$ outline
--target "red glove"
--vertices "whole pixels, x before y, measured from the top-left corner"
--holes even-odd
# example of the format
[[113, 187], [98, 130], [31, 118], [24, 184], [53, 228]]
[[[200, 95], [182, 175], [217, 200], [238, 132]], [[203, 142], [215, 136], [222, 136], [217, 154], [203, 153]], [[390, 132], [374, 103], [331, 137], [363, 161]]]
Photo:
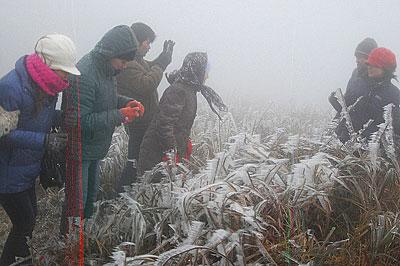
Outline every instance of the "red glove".
[[139, 109], [139, 115], [142, 116], [143, 116], [145, 110], [143, 105], [139, 102], [135, 100], [131, 100], [133, 101], [128, 102], [126, 106], [127, 107], [138, 107]]
[[122, 115], [124, 118], [124, 123], [131, 123], [135, 118], [139, 117], [140, 114], [138, 113], [140, 112], [139, 107], [124, 107], [126, 108], [122, 108], [119, 110]]

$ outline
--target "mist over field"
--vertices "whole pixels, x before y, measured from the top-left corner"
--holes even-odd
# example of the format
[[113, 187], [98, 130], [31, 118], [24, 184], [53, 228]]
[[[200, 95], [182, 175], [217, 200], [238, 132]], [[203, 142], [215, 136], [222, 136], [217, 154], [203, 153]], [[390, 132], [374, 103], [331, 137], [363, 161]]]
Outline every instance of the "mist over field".
[[[388, 47], [396, 53], [400, 52], [400, 39], [397, 34], [400, 23], [400, 4], [395, 0], [376, 1], [366, 0], [338, 1], [294, 0], [239, 1], [235, 0], [204, 1], [188, 0], [165, 1], [149, 0], [145, 1], [67, 0], [6, 1], [2, 0], [0, 12], [2, 19], [0, 26], [0, 75], [3, 75], [13, 68], [15, 62], [21, 55], [31, 53], [37, 39], [42, 35], [56, 32], [68, 35], [75, 41], [80, 57], [91, 50], [104, 33], [114, 26], [120, 24], [130, 25], [139, 21], [149, 24], [158, 35], [146, 59], [153, 59], [161, 52], [164, 39], [173, 39], [176, 43], [172, 64], [168, 66], [167, 72], [174, 70], [180, 66], [184, 57], [189, 51], [208, 51], [211, 68], [208, 84], [220, 92], [227, 101], [239, 99], [251, 102], [266, 103], [272, 101], [279, 104], [290, 105], [308, 105], [313, 104], [330, 108], [327, 98], [330, 92], [338, 88], [344, 88], [355, 66], [354, 49], [359, 42], [366, 37], [373, 37], [380, 46]], [[159, 88], [160, 92], [166, 88], [167, 84], [164, 78]]]
[[[167, 73], [179, 68], [186, 54], [195, 51], [207, 51], [210, 71], [206, 84], [219, 93], [230, 110], [213, 94], [210, 101], [209, 88], [204, 88], [190, 119], [180, 116], [174, 120], [192, 123], [184, 134], [176, 134], [178, 123], [162, 128], [159, 124], [170, 124], [177, 112], [187, 114], [186, 106], [193, 107], [195, 97], [182, 109], [179, 99], [174, 107], [163, 107], [154, 117], [145, 138], [155, 132], [158, 137], [133, 149], [140, 152], [138, 163], [131, 156], [130, 138], [136, 138], [142, 129], [130, 129], [128, 124], [138, 117], [138, 111], [128, 107], [120, 108], [120, 119], [110, 119], [111, 109], [78, 116], [78, 127], [68, 125], [67, 120], [55, 135], [61, 136], [59, 145], [77, 146], [77, 157], [69, 148], [57, 151], [58, 156], [37, 157], [36, 164], [42, 159], [40, 177], [35, 186], [38, 212], [32, 238], [27, 242], [32, 254], [22, 260], [32, 260], [35, 265], [73, 265], [79, 257], [80, 265], [246, 265], [252, 266], [265, 265], [400, 265], [400, 134], [398, 89], [379, 79], [374, 80], [375, 87], [364, 90], [366, 83], [351, 84], [364, 95], [352, 95], [351, 103], [339, 91], [336, 95], [338, 115], [333, 119], [335, 111], [327, 100], [331, 92], [341, 88], [343, 92], [356, 65], [354, 54], [356, 46], [367, 37], [374, 38], [378, 44], [400, 54], [400, 0], [172, 0], [117, 0], [0, 0], [0, 77], [13, 69], [16, 59], [33, 52], [36, 41], [45, 34], [60, 33], [70, 36], [76, 44], [79, 59], [91, 50], [106, 32], [116, 25], [143, 22], [152, 27], [157, 36], [145, 59], [152, 60], [162, 51], [164, 40], [176, 41], [171, 64], [165, 69]], [[19, 180], [23, 167], [32, 171], [26, 160], [35, 161], [27, 156], [42, 143], [48, 156], [50, 136], [28, 139], [32, 134], [18, 123], [31, 120], [31, 109], [11, 112], [0, 109], [0, 182]], [[113, 137], [107, 155], [99, 159], [99, 173], [82, 174], [83, 162], [88, 165], [81, 146], [99, 147], [110, 139], [100, 139], [107, 134]], [[175, 143], [154, 153], [160, 158], [152, 169], [137, 175], [150, 143], [161, 144], [161, 134]], [[0, 194], [0, 253], [7, 249], [6, 239], [14, 226], [6, 213], [2, 197], [8, 193]], [[6, 91], [13, 87], [3, 82], [1, 97], [9, 102], [8, 92], [21, 92], [25, 87]], [[46, 177], [60, 176], [59, 187], [46, 187]], [[88, 217], [84, 208], [91, 196], [95, 202], [93, 216]], [[188, 146], [179, 163], [178, 137]], [[96, 91], [92, 105], [102, 105], [108, 101]], [[67, 236], [60, 235], [60, 220], [69, 222]], [[160, 94], [169, 86], [164, 76], [158, 88]], [[219, 117], [212, 111], [205, 98], [219, 107]], [[99, 192], [89, 196], [89, 185], [96, 189], [98, 180]], [[67, 213], [68, 219], [62, 215], [63, 201]], [[82, 187], [86, 178], [86, 200]], [[78, 216], [70, 217], [75, 209], [79, 209]], [[16, 126], [22, 137], [12, 133]], [[36, 97], [35, 110], [38, 102], [46, 98]]]

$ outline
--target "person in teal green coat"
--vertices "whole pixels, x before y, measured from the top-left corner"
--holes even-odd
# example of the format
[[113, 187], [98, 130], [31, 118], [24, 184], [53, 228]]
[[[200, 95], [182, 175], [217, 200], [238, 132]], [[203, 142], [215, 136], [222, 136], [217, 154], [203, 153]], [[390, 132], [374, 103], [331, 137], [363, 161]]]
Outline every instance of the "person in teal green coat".
[[[82, 210], [85, 218], [92, 217], [94, 203], [96, 200], [99, 182], [99, 161], [105, 157], [111, 144], [112, 135], [116, 126], [126, 123], [130, 123], [144, 112], [143, 106], [137, 101], [117, 94], [115, 76], [126, 67], [127, 63], [134, 59], [138, 44], [135, 35], [129, 26], [121, 25], [113, 28], [105, 34], [101, 40], [96, 44], [95, 48], [86, 55], [78, 62], [77, 66], [81, 73], [80, 78], [70, 82], [72, 86], [70, 91], [63, 96], [63, 108], [65, 112], [65, 123], [68, 134], [67, 157], [66, 202], [64, 212], [68, 217], [79, 217], [78, 211]], [[65, 234], [64, 219], [62, 217], [61, 232]]]

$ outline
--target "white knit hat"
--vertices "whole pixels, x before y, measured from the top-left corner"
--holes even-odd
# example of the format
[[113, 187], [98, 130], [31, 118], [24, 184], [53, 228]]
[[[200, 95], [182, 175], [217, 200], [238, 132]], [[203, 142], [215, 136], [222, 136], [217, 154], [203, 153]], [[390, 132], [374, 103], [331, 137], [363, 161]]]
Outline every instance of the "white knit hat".
[[61, 70], [69, 73], [75, 75], [80, 75], [80, 71], [75, 67], [76, 61], [76, 49], [74, 44], [72, 40], [68, 37], [64, 35], [58, 34], [51, 34], [43, 36], [39, 39], [35, 47], [35, 51], [44, 61], [51, 69], [56, 70]]

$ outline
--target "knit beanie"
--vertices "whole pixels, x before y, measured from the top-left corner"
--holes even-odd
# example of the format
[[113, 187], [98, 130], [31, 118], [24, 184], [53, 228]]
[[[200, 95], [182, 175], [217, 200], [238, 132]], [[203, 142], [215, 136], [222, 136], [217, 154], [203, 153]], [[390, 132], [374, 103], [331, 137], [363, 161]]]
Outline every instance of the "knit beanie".
[[372, 50], [378, 47], [377, 44], [377, 42], [373, 39], [368, 37], [358, 44], [355, 51], [355, 55], [360, 54], [368, 56]]

